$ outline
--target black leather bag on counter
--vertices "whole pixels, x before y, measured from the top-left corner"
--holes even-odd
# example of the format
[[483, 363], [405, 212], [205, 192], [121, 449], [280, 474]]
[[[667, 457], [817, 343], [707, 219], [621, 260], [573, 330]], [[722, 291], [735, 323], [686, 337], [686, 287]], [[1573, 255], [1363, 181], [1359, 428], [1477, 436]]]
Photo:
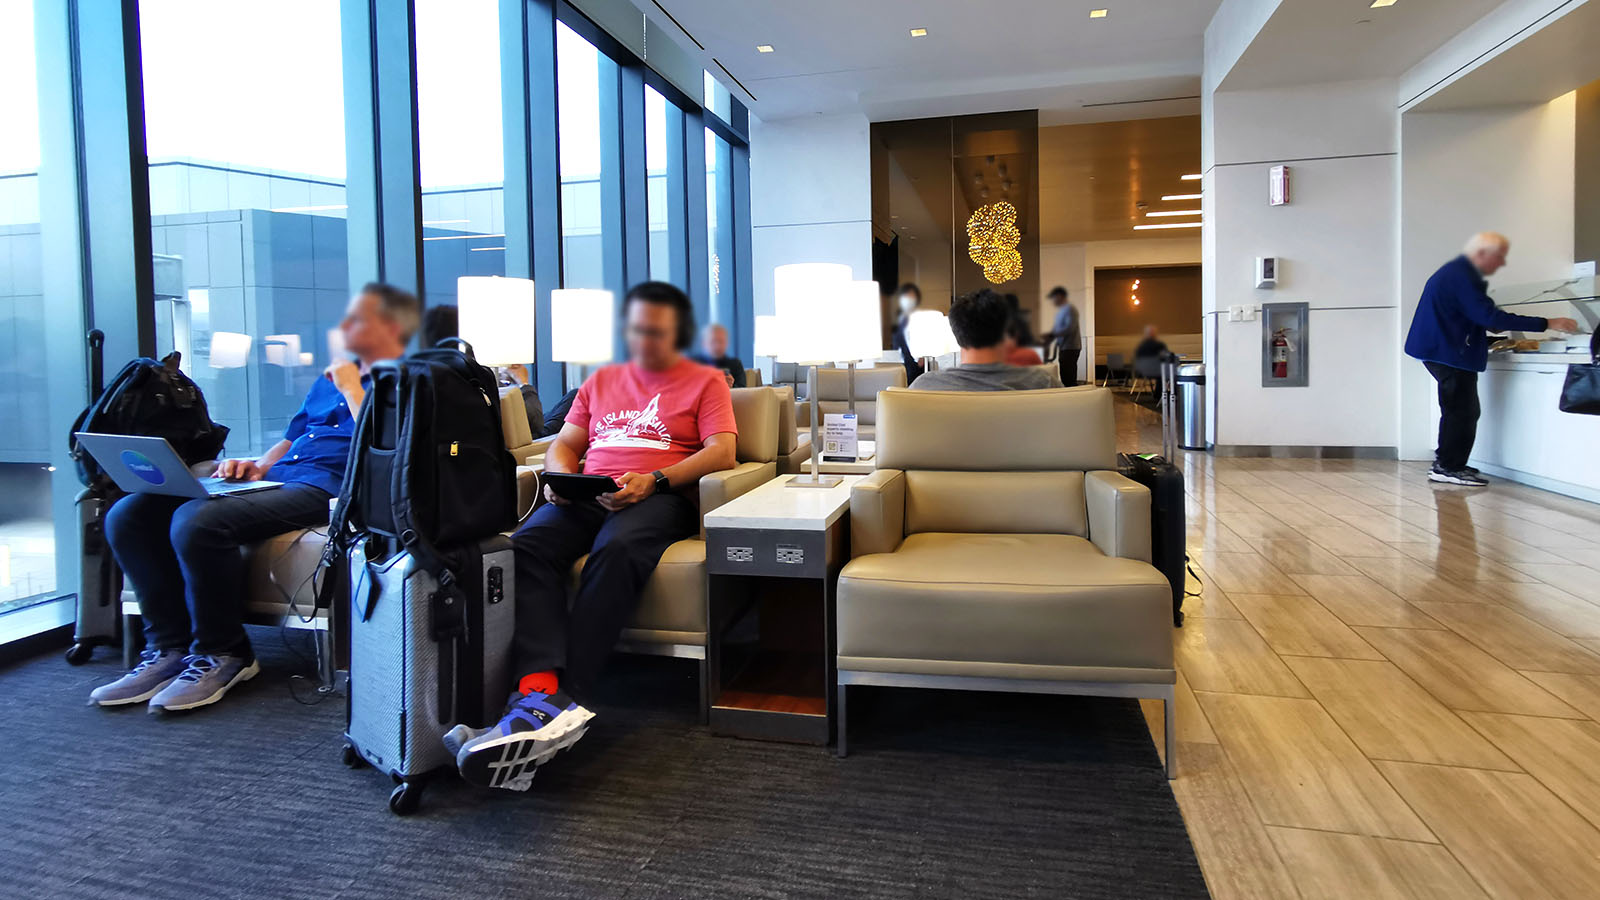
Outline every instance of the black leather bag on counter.
[[1564, 412], [1589, 415], [1600, 415], [1600, 331], [1590, 337], [1591, 361], [1584, 364], [1569, 364], [1560, 400], [1560, 409]]

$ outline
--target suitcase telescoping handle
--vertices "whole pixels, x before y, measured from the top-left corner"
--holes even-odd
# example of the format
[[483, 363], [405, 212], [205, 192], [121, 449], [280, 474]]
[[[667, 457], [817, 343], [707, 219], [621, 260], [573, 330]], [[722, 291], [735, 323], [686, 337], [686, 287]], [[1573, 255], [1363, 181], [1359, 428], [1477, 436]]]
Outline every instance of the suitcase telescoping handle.
[[444, 349], [459, 348], [466, 357], [475, 361], [475, 355], [472, 346], [466, 341], [458, 337], [447, 337], [441, 339], [435, 343], [434, 347]]
[[99, 400], [104, 391], [104, 345], [105, 337], [104, 332], [98, 329], [93, 329], [87, 333], [87, 340], [89, 351], [90, 379], [90, 401], [91, 405]]

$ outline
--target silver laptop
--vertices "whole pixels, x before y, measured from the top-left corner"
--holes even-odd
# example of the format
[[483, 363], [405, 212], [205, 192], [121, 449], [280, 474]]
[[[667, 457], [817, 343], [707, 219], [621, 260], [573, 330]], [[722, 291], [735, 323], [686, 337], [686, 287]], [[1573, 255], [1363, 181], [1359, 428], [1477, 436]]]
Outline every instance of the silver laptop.
[[193, 498], [203, 498], [264, 490], [281, 486], [280, 482], [260, 481], [232, 481], [221, 478], [196, 478], [164, 438], [155, 437], [88, 433], [76, 433], [76, 438], [120, 488], [129, 493], [152, 493]]

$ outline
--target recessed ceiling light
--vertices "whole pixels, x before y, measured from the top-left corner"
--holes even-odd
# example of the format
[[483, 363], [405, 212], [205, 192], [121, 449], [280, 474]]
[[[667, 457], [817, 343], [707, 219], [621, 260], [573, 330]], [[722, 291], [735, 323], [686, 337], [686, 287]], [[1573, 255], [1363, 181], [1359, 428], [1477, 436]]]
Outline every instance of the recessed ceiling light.
[[1192, 194], [1182, 194], [1164, 195], [1161, 199], [1165, 201], [1199, 200], [1203, 198], [1203, 194], [1196, 193]]
[[1199, 222], [1186, 222], [1182, 223], [1143, 224], [1134, 226], [1134, 230], [1180, 229], [1183, 228], [1197, 228], [1203, 225]]
[[926, 28], [912, 28], [910, 31], [910, 36], [915, 37], [925, 37], [928, 33]]
[[1091, 9], [1088, 16], [1092, 19], [1106, 18], [1108, 15], [1108, 10], [1103, 8], [1098, 9]]
[[1147, 212], [1146, 217], [1171, 217], [1182, 216], [1201, 215], [1202, 211], [1198, 209], [1192, 210], [1176, 210]]
[[774, 52], [773, 46], [768, 44], [757, 45], [758, 53], [770, 53]]
[[1370, 8], [1382, 8], [1392, 6], [1398, 1], [1396, 0], [1375, 0], [1370, 4]]
[[1186, 174], [1181, 176], [1181, 180], [1188, 181], [1192, 181], [1201, 180], [1203, 176], [1200, 174]]

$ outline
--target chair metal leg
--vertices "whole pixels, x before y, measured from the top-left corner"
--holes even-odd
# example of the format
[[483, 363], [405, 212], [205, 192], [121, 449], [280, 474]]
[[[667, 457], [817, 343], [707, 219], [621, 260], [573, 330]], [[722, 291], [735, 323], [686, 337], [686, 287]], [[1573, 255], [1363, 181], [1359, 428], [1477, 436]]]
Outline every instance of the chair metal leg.
[[122, 646], [124, 667], [130, 669], [137, 664], [140, 651], [143, 649], [144, 637], [142, 626], [142, 617], [137, 615], [124, 615], [122, 626]]
[[1164, 726], [1166, 773], [1169, 780], [1175, 779], [1177, 775], [1175, 713], [1176, 708], [1175, 695], [1171, 694], [1163, 698]]
[[837, 733], [836, 754], [839, 759], [847, 756], [847, 705], [846, 707], [848, 685], [841, 683], [837, 687], [836, 715]]
[[334, 646], [333, 633], [329, 627], [321, 627], [314, 630], [318, 658], [320, 687], [324, 691], [332, 691], [336, 686], [336, 667], [334, 655]]
[[711, 689], [708, 660], [703, 656], [698, 662], [700, 691], [699, 704], [700, 721], [702, 725], [709, 725], [709, 716]]

